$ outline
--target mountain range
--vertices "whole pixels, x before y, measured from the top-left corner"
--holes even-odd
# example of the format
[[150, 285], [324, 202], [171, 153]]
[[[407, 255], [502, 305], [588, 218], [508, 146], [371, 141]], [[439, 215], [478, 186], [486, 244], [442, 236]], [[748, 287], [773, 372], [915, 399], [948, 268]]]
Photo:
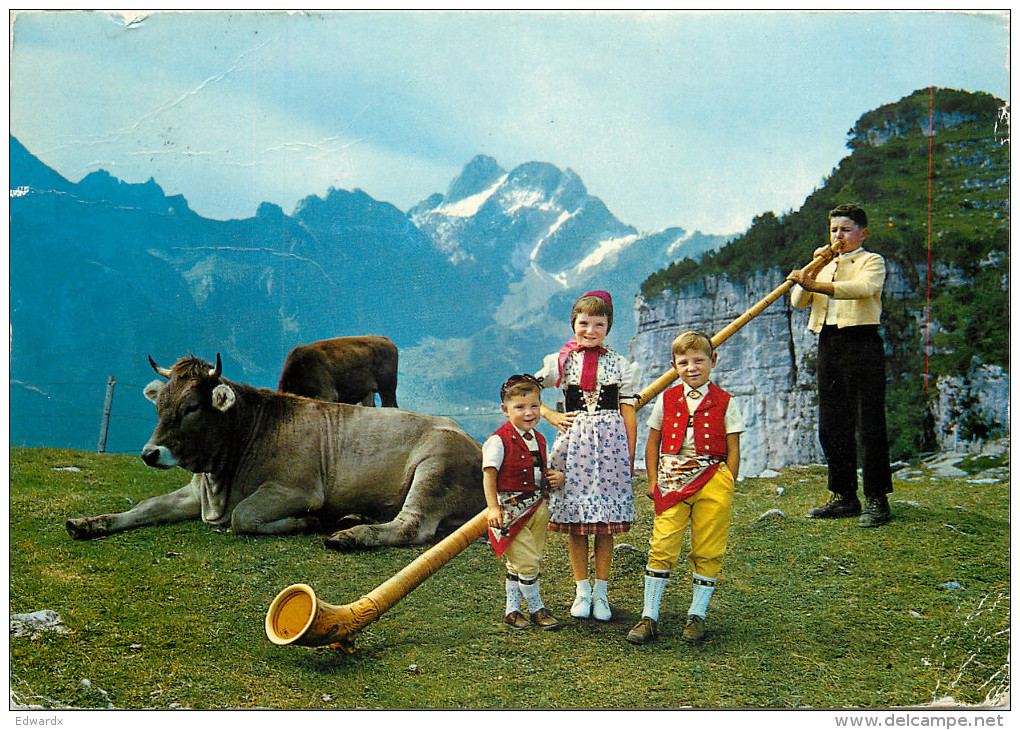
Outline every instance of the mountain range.
[[509, 373], [537, 371], [543, 357], [569, 338], [569, 310], [576, 297], [593, 287], [611, 291], [617, 316], [608, 343], [625, 354], [635, 333], [634, 302], [642, 281], [665, 265], [719, 248], [729, 238], [673, 228], [647, 233], [620, 222], [571, 170], [533, 161], [506, 171], [492, 157], [476, 156], [448, 186], [405, 212], [358, 189], [306, 196], [289, 215], [274, 203], [263, 203], [251, 219], [220, 221], [196, 215], [183, 196], [167, 196], [153, 178], [142, 184], [124, 183], [101, 169], [71, 183], [10, 137], [10, 212], [11, 444], [95, 449], [108, 377], [116, 379], [107, 450], [129, 452], [141, 448], [154, 425], [154, 413], [140, 391], [153, 376], [146, 355], [167, 366], [189, 352], [211, 361], [220, 352], [226, 378], [275, 388], [285, 355], [294, 345], [342, 335], [377, 334], [389, 336], [401, 350], [398, 399], [402, 408], [454, 416], [476, 438], [485, 437], [499, 422], [497, 389]]

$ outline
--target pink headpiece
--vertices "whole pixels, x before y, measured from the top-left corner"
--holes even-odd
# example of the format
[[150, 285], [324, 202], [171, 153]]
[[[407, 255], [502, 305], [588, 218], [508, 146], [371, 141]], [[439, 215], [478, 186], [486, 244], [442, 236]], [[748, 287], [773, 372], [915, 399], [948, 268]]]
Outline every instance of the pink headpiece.
[[609, 306], [611, 311], [613, 310], [613, 306], [611, 296], [608, 292], [600, 290], [594, 290], [586, 293], [578, 299], [590, 296], [596, 297], [602, 299]]

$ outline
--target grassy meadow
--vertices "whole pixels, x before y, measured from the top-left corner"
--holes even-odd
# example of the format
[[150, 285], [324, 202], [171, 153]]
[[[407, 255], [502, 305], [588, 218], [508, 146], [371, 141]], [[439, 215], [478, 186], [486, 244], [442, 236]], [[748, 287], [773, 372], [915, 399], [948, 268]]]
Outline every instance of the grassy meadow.
[[729, 552], [709, 613], [709, 634], [702, 644], [690, 647], [679, 639], [690, 598], [689, 566], [679, 565], [663, 601], [658, 642], [633, 647], [623, 639], [641, 613], [643, 570], [652, 517], [650, 500], [636, 498], [641, 518], [617, 543], [609, 594], [615, 617], [606, 625], [569, 617], [573, 592], [563, 536], [552, 534], [543, 574], [543, 598], [565, 625], [559, 632], [514, 631], [501, 624], [504, 570], [487, 545], [478, 541], [355, 638], [356, 651], [273, 646], [264, 635], [264, 615], [275, 594], [292, 583], [309, 583], [323, 600], [336, 604], [352, 602], [409, 563], [424, 547], [388, 548], [354, 555], [326, 551], [318, 535], [242, 538], [197, 522], [140, 529], [91, 542], [73, 542], [63, 529], [66, 518], [124, 510], [145, 497], [181, 487], [188, 475], [147, 469], [137, 457], [47, 449], [10, 449], [10, 613], [56, 610], [71, 632], [10, 639], [10, 680], [14, 704], [48, 708], [316, 708], [819, 708], [915, 706], [950, 697], [962, 705], [1001, 699], [1009, 690], [1009, 476], [977, 478], [978, 472], [1009, 461], [965, 463], [974, 474], [956, 479], [935, 478], [919, 463], [913, 479], [896, 479], [892, 501], [894, 520], [885, 527], [864, 531], [853, 521], [805, 520], [806, 509], [824, 499], [824, 467], [789, 468], [775, 478], [748, 479], [738, 484]]

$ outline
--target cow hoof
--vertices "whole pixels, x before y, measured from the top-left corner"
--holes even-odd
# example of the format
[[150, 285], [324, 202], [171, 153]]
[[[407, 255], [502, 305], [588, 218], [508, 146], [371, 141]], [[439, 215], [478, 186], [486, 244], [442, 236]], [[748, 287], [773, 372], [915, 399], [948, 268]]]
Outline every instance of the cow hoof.
[[323, 543], [326, 548], [345, 552], [354, 550], [359, 547], [356, 541], [342, 531], [340, 531], [324, 538]]
[[72, 539], [85, 541], [100, 536], [99, 531], [95, 529], [93, 523], [90, 522], [88, 518], [72, 518], [65, 521], [65, 528]]
[[349, 529], [337, 531], [324, 539], [324, 544], [327, 548], [340, 551], [350, 551], [361, 550], [379, 545], [373, 533], [369, 526], [361, 525]]

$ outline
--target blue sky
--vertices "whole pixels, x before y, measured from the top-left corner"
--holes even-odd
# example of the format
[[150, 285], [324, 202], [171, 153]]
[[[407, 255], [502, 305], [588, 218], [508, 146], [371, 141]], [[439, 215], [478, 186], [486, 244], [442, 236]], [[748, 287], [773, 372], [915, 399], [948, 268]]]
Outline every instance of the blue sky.
[[335, 12], [296, 14], [242, 12], [118, 14], [68, 11], [19, 13], [13, 24], [10, 60], [10, 132], [43, 161], [74, 182], [99, 167], [130, 183], [154, 178], [168, 194], [183, 194], [197, 213], [212, 218], [244, 218], [266, 200], [290, 213], [301, 198], [335, 188], [358, 189], [405, 210], [447, 185], [477, 153], [492, 155], [505, 169], [536, 159], [574, 170], [621, 220], [645, 231], [676, 225], [712, 233], [741, 232], [762, 211], [793, 211], [847, 153], [846, 132], [863, 113], [930, 85], [987, 92], [1009, 101], [1007, 12], [605, 12]]

